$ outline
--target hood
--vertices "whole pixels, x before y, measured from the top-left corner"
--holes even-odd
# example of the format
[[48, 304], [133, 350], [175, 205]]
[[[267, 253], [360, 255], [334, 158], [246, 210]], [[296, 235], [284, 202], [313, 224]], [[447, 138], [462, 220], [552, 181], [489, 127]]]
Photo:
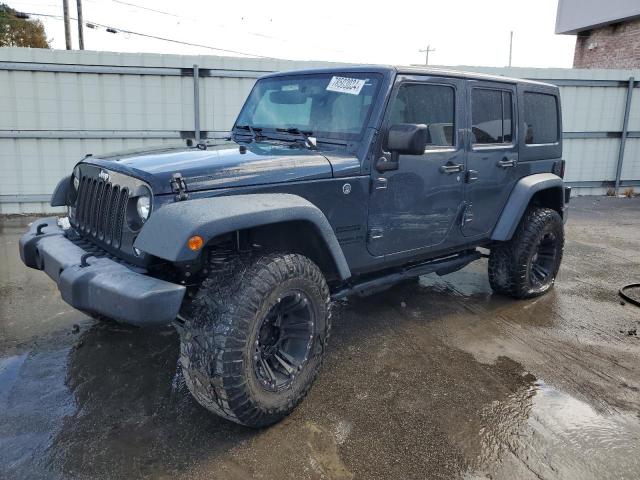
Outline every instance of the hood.
[[171, 193], [170, 181], [173, 174], [180, 173], [185, 180], [188, 191], [268, 184], [328, 178], [332, 177], [331, 163], [320, 152], [269, 143], [254, 143], [247, 146], [243, 154], [238, 145], [214, 146], [204, 150], [193, 147], [174, 147], [107, 155], [87, 158], [86, 162], [98, 165], [106, 169], [137, 177], [147, 182], [152, 188], [155, 194]]

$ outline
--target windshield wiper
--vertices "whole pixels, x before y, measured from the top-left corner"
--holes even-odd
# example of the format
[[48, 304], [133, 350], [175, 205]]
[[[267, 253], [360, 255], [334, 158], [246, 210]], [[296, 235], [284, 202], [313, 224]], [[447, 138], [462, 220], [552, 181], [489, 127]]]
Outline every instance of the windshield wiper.
[[288, 133], [302, 137], [306, 146], [310, 149], [313, 150], [317, 149], [317, 142], [315, 138], [316, 137], [312, 137], [313, 133], [312, 131], [303, 131], [297, 128], [294, 127], [290, 128], [277, 128], [276, 131], [279, 132], [283, 132]]
[[236, 125], [235, 127], [236, 129], [247, 130], [251, 135], [251, 140], [253, 141], [257, 141], [261, 138], [263, 138], [263, 136], [258, 132], [261, 132], [263, 128], [259, 127], [252, 127], [251, 125], [247, 124], [245, 125]]

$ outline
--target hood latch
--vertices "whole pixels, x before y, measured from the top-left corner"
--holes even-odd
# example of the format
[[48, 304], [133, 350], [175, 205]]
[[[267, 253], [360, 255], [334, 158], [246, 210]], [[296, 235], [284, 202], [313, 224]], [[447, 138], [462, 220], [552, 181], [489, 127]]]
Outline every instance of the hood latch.
[[170, 182], [173, 193], [175, 193], [175, 201], [183, 201], [188, 199], [187, 186], [184, 178], [181, 173], [174, 173]]

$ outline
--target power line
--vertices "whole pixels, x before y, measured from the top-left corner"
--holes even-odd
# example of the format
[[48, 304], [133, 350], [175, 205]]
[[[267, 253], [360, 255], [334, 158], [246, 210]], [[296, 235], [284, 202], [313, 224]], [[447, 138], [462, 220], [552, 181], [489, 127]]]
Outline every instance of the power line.
[[[164, 10], [160, 10], [121, 0], [110, 0], [114, 3], [127, 6], [175, 18], [179, 21], [184, 20], [197, 23], [206, 22], [210, 27], [211, 21], [205, 18], [199, 18], [181, 15], [177, 13], [172, 13]], [[284, 43], [288, 43], [288, 40], [280, 37], [249, 31], [246, 34], [254, 36]], [[102, 3], [98, 0], [87, 0], [88, 2], [97, 4]], [[329, 49], [329, 51], [336, 52], [342, 52], [345, 50], [339, 49]], [[226, 26], [218, 24], [217, 27], [223, 29], [227, 28]], [[318, 44], [310, 44], [308, 45], [318, 47]], [[263, 58], [273, 58], [271, 57], [260, 57]]]
[[[190, 17], [177, 14], [161, 10], [155, 9], [132, 3], [127, 2], [120, 0], [112, 0], [112, 2], [117, 3], [123, 5], [130, 6], [135, 8], [152, 12], [159, 14], [168, 16], [173, 17], [179, 20], [187, 20], [193, 22], [197, 22], [207, 21], [210, 25], [210, 21], [200, 18]], [[251, 35], [278, 41], [284, 42], [288, 41], [284, 39], [264, 34], [253, 32], [246, 32]], [[88, 1], [93, 2], [96, 0], [89, 0]], [[219, 25], [221, 27], [223, 26]]]
[[136, 8], [153, 12], [160, 14], [161, 14], [178, 18], [188, 18], [172, 13], [168, 12], [147, 7], [140, 5], [119, 0], [111, 0], [115, 3], [123, 4], [124, 5], [131, 6]]
[[[109, 26], [92, 21], [87, 20], [87, 24], [104, 28], [111, 33], [124, 33], [157, 40], [178, 44], [234, 54], [266, 59], [273, 59], [275, 58], [256, 54], [221, 48], [200, 44], [182, 41], [164, 37], [157, 36]], [[52, 18], [59, 20], [63, 20], [63, 17], [58, 15], [27, 12], [22, 12], [27, 15]], [[78, 18], [69, 17], [74, 20]]]

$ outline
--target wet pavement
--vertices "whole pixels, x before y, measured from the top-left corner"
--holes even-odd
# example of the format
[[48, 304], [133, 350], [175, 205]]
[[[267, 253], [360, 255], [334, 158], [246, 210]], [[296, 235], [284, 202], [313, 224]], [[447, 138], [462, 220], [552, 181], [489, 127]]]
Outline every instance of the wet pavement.
[[640, 280], [640, 199], [582, 197], [573, 199], [564, 261], [555, 289], [542, 298], [520, 302], [490, 294], [485, 259], [447, 277], [426, 276], [365, 299], [352, 299], [336, 306], [329, 359], [306, 400], [283, 423], [257, 432], [213, 417], [191, 399], [177, 366], [177, 336], [172, 329], [148, 331], [97, 322], [63, 304], [53, 283], [44, 274], [21, 266], [16, 243], [28, 219], [5, 219], [0, 222], [0, 478], [212, 478], [373, 479], [377, 478], [550, 479], [635, 479], [640, 477], [640, 308], [619, 302], [618, 287]]

